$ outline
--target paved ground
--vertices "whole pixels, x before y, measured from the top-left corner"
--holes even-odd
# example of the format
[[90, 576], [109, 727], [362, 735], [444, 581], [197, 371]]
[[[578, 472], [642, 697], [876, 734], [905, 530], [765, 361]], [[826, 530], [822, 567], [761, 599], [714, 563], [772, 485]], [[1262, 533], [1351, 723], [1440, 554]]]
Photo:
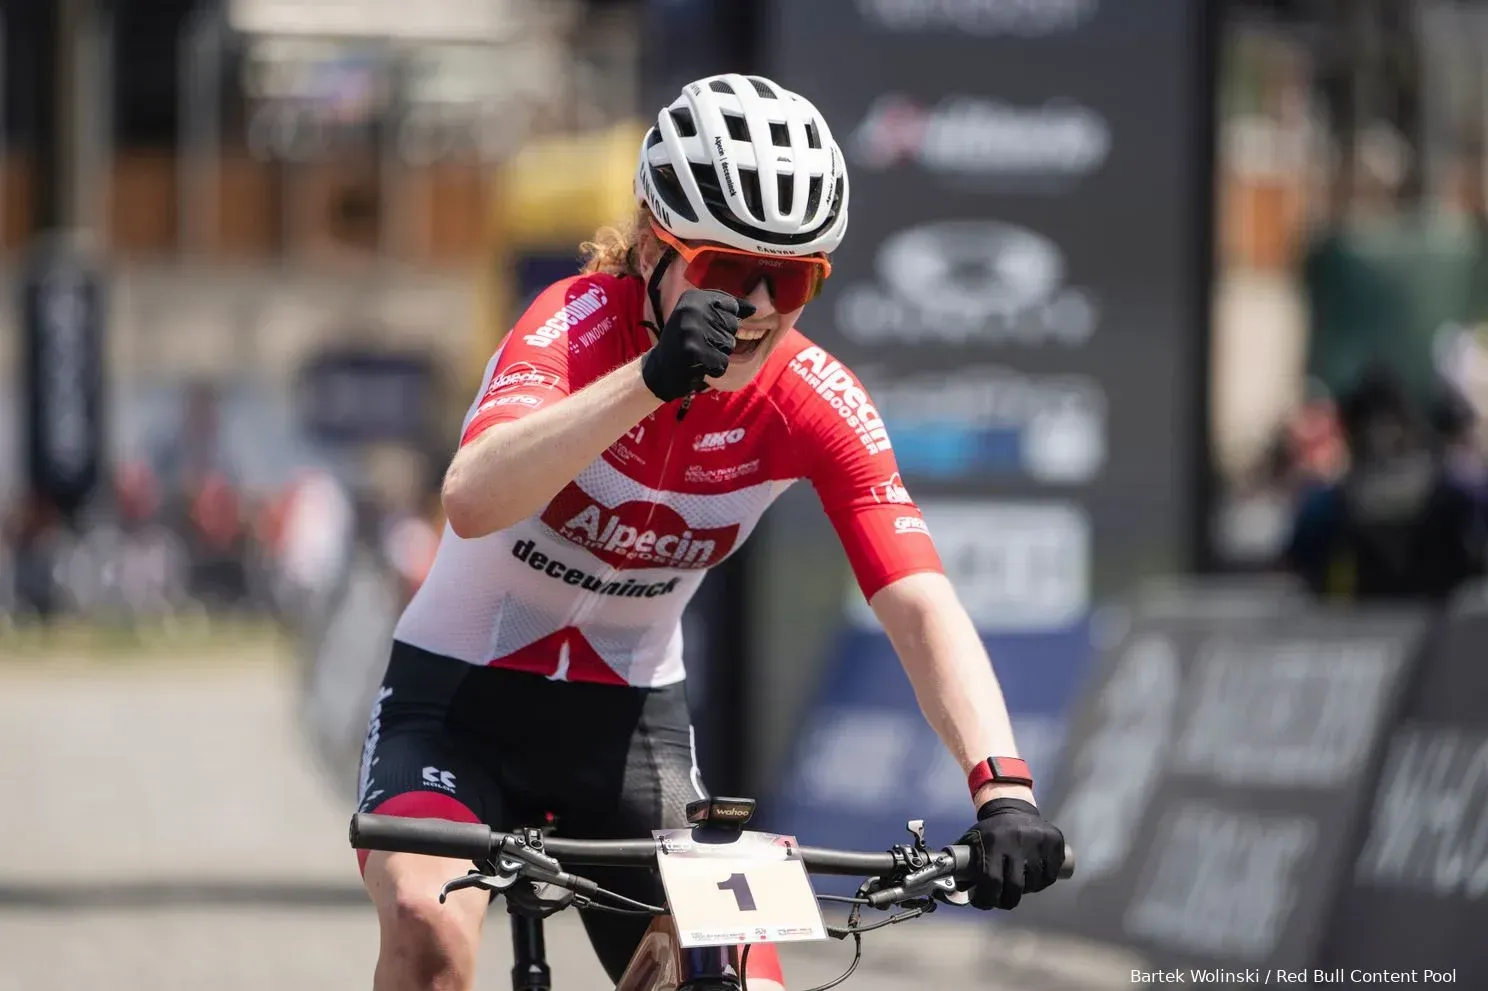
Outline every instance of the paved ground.
[[[291, 683], [285, 668], [268, 655], [108, 668], [94, 661], [8, 664], [0, 648], [0, 991], [73, 991], [94, 986], [123, 991], [267, 989], [297, 991], [368, 988], [376, 949], [375, 926], [345, 840], [347, 808], [310, 766], [294, 725]], [[983, 922], [903, 925], [866, 939], [865, 961], [846, 989], [880, 991], [907, 986], [950, 989], [996, 986], [1007, 991], [1083, 991], [1130, 986], [1122, 961], [1029, 936], [992, 943]], [[549, 923], [549, 947], [558, 987], [599, 988], [606, 984], [574, 918], [559, 917]], [[850, 960], [850, 946], [831, 942], [786, 948], [787, 973], [804, 989], [834, 978]], [[479, 989], [508, 988], [505, 927], [490, 924]]]

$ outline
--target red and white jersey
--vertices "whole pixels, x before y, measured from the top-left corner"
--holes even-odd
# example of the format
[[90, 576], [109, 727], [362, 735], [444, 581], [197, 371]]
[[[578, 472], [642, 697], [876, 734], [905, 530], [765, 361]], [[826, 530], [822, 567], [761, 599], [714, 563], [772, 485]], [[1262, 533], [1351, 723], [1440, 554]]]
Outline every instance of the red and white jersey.
[[[881, 418], [851, 371], [793, 330], [776, 347], [753, 382], [740, 391], [698, 393], [679, 422], [680, 401], [665, 405], [639, 423], [571, 481], [540, 512], [502, 531], [465, 540], [446, 527], [429, 575], [403, 613], [394, 636], [405, 643], [468, 662], [526, 670], [575, 681], [657, 686], [683, 679], [681, 616], [708, 568], [720, 563], [749, 536], [765, 509], [796, 480], [810, 479], [841, 540], [865, 597], [910, 573], [943, 570], [922, 517], [902, 484]], [[642, 321], [644, 285], [637, 278], [590, 274], [558, 282], [539, 296], [493, 356], [464, 423], [462, 446], [497, 425], [548, 407], [642, 354], [652, 345]]]

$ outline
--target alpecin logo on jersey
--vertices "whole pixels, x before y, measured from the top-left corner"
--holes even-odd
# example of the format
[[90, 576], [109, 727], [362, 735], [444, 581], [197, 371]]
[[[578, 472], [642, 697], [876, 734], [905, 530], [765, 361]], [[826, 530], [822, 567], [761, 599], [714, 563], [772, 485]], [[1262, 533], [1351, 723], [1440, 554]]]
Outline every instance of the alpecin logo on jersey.
[[891, 444], [882, 418], [851, 372], [818, 346], [810, 345], [797, 354], [790, 362], [790, 369], [808, 383], [817, 394], [829, 403], [855, 432], [871, 455], [890, 450]]
[[485, 394], [488, 399], [509, 388], [554, 389], [558, 383], [558, 376], [552, 373], [541, 371], [529, 362], [518, 361], [503, 369], [493, 379]]
[[608, 302], [608, 296], [600, 285], [591, 285], [585, 292], [568, 300], [563, 306], [531, 333], [524, 335], [523, 340], [527, 344], [534, 347], [546, 348], [571, 328], [578, 326], [601, 310]]
[[600, 504], [576, 483], [570, 483], [549, 504], [541, 515], [542, 522], [560, 537], [588, 551], [615, 568], [649, 568], [706, 569], [724, 559], [733, 548], [739, 534], [739, 524], [710, 528], [692, 527], [670, 506], [631, 500], [613, 508]]

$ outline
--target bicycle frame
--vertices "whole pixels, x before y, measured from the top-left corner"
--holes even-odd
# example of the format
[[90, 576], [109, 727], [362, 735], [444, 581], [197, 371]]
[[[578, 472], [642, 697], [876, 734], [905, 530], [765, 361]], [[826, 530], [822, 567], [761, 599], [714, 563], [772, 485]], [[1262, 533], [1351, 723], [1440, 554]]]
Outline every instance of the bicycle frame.
[[[668, 915], [653, 919], [616, 987], [616, 991], [737, 991], [738, 953], [734, 947], [683, 948], [680, 944], [673, 919]], [[513, 991], [551, 991], [551, 973], [546, 961], [543, 921], [513, 913], [511, 927], [515, 961], [512, 972]]]

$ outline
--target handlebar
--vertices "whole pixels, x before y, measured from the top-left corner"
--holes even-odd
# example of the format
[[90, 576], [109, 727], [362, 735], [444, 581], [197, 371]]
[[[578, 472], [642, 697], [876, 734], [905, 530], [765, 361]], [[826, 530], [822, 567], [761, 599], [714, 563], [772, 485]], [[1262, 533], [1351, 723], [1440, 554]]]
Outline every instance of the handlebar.
[[[352, 848], [417, 854], [477, 861], [490, 859], [499, 852], [510, 852], [517, 838], [479, 823], [462, 823], [436, 819], [415, 819], [356, 812], [350, 823], [350, 839]], [[658, 853], [655, 839], [587, 840], [547, 837], [542, 844], [546, 855], [573, 866], [643, 866], [654, 863]], [[890, 852], [860, 852], [802, 847], [798, 850], [809, 871], [820, 874], [865, 875], [891, 871], [895, 864]]]
[[[349, 835], [352, 848], [418, 854], [474, 861], [488, 860], [500, 853], [521, 857], [526, 849], [516, 836], [476, 823], [461, 823], [437, 819], [414, 819], [356, 812], [351, 819]], [[543, 851], [548, 857], [574, 866], [643, 866], [654, 864], [658, 852], [655, 839], [603, 840], [580, 840], [549, 836], [543, 840]], [[809, 873], [835, 875], [877, 875], [891, 873], [899, 865], [893, 852], [863, 852], [799, 846], [801, 859]], [[904, 897], [908, 889], [935, 878], [964, 872], [971, 863], [971, 847], [951, 844], [932, 856], [930, 864], [906, 876], [901, 884], [874, 894], [882, 896], [875, 904], [888, 904]], [[1062, 879], [1073, 875], [1075, 854], [1066, 844], [1064, 864], [1059, 874]]]

